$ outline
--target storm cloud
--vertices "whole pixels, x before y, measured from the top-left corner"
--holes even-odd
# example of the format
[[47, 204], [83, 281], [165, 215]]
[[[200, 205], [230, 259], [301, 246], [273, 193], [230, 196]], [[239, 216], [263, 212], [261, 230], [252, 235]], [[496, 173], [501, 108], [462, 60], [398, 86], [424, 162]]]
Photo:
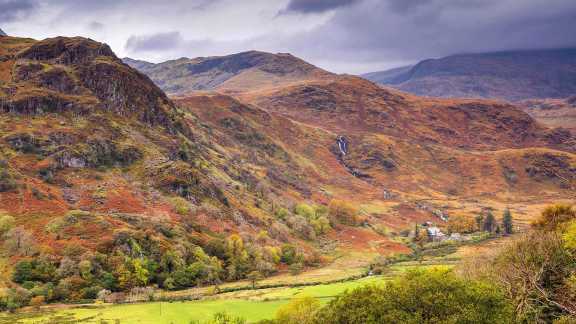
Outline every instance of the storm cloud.
[[29, 0], [0, 0], [0, 23], [4, 23], [18, 19], [22, 19], [28, 16], [29, 13], [33, 11], [36, 7], [36, 2]]
[[336, 9], [342, 7], [350, 5], [359, 0], [291, 0], [286, 7], [281, 13], [303, 13], [307, 14], [312, 13], [321, 13]]
[[576, 0], [305, 0], [174, 0], [169, 3], [152, 0], [113, 0], [91, 1], [61, 0], [0, 0], [0, 27], [10, 34], [38, 38], [81, 35], [109, 43], [119, 56], [129, 56], [156, 62], [182, 57], [221, 55], [253, 49], [274, 52], [288, 52], [334, 72], [363, 73], [413, 63], [422, 59], [466, 52], [479, 52], [510, 49], [576, 47]]
[[126, 49], [131, 52], [139, 52], [160, 51], [171, 50], [178, 47], [183, 41], [182, 37], [180, 32], [174, 31], [175, 32], [159, 33], [150, 35], [140, 36], [132, 36], [127, 40], [126, 45]]

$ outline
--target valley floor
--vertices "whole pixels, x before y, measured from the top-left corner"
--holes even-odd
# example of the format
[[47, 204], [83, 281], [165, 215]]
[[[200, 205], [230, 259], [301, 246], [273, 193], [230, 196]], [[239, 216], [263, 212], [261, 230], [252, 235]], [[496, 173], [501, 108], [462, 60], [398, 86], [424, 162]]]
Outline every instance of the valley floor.
[[[352, 289], [367, 284], [377, 284], [411, 269], [440, 266], [452, 267], [474, 256], [505, 242], [510, 238], [497, 238], [474, 244], [461, 246], [453, 253], [443, 256], [425, 258], [422, 262], [414, 261], [406, 261], [394, 264], [388, 267], [384, 274], [376, 276], [370, 276], [359, 279], [342, 282], [299, 287], [286, 287], [294, 283], [327, 282], [360, 274], [365, 271], [366, 261], [373, 256], [354, 253], [347, 254], [327, 267], [306, 272], [296, 276], [284, 275], [269, 278], [259, 283], [259, 285], [283, 284], [287, 286], [272, 288], [242, 290], [220, 294], [195, 301], [152, 302], [117, 305], [87, 305], [75, 307], [65, 306], [61, 310], [54, 306], [37, 311], [25, 312], [12, 315], [0, 315], [0, 324], [17, 323], [118, 323], [126, 324], [137, 323], [172, 323], [176, 324], [211, 318], [216, 313], [225, 311], [229, 314], [243, 317], [252, 322], [264, 319], [273, 318], [278, 308], [288, 303], [291, 299], [306, 296], [316, 297], [323, 303], [329, 302], [332, 298], [348, 289]], [[193, 291], [189, 290], [171, 293], [171, 297], [193, 293], [201, 293], [200, 289]], [[240, 287], [248, 283], [241, 282], [222, 286], [222, 288]]]

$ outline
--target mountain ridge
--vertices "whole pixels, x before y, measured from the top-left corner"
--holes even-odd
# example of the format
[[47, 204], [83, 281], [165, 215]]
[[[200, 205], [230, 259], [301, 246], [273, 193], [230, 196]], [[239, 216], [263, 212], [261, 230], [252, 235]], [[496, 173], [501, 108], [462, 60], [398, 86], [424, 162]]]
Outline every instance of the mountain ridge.
[[362, 76], [376, 82], [419, 95], [454, 98], [454, 97], [493, 98], [515, 101], [534, 98], [563, 98], [568, 97], [576, 92], [576, 48], [560, 48], [558, 49], [545, 49], [489, 52], [485, 53], [457, 54], [437, 59], [428, 59], [421, 61], [407, 70], [375, 72]]
[[[242, 61], [217, 62], [217, 71], [239, 71], [243, 87], [229, 88], [216, 86], [211, 90], [169, 97], [148, 77], [120, 61], [107, 45], [84, 38], [57, 37], [41, 41], [3, 36], [0, 41], [0, 217], [12, 220], [12, 227], [0, 239], [8, 254], [5, 274], [24, 261], [56, 270], [70, 266], [73, 270], [34, 279], [36, 286], [59, 291], [47, 301], [90, 299], [103, 288], [119, 293], [150, 285], [170, 290], [244, 279], [254, 270], [269, 275], [325, 265], [344, 252], [360, 252], [375, 256], [410, 252], [409, 247], [381, 233], [399, 233], [427, 221], [442, 223], [452, 215], [475, 216], [489, 206], [499, 212], [507, 208], [528, 218], [532, 207], [572, 196], [576, 185], [576, 138], [570, 131], [543, 127], [516, 106], [493, 100], [424, 98], [380, 86], [358, 77], [327, 74], [310, 65], [278, 66], [278, 58], [251, 53], [248, 60], [264, 61], [265, 70], [246, 68]], [[183, 61], [193, 69], [212, 71], [214, 60]], [[0, 275], [0, 286], [21, 287], [27, 282]], [[269, 75], [276, 73], [275, 81], [245, 83], [254, 75]], [[80, 265], [91, 264], [90, 276], [78, 270]], [[13, 238], [26, 238], [25, 246], [10, 243]]]
[[331, 76], [332, 74], [314, 66], [290, 54], [284, 53], [275, 54], [258, 51], [248, 51], [224, 56], [189, 58], [183, 58], [172, 60], [157, 64], [125, 58], [125, 63], [131, 65], [147, 75], [166, 92], [171, 95], [181, 95], [195, 91], [216, 90], [236, 91], [248, 89], [254, 86], [271, 86], [308, 79]]

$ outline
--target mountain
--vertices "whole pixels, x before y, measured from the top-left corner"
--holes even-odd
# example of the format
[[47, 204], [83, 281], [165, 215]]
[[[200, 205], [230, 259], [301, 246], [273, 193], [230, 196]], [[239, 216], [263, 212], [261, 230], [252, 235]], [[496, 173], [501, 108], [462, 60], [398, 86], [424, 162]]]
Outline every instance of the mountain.
[[574, 188], [576, 177], [574, 166], [576, 147], [576, 136], [561, 129], [548, 129], [540, 125], [518, 107], [496, 101], [440, 99], [422, 98], [382, 88], [361, 78], [343, 77], [333, 80], [323, 80], [262, 91], [242, 94], [240, 99], [304, 124], [319, 128], [345, 138], [348, 152], [339, 158], [339, 162], [352, 175], [365, 181], [375, 188], [385, 188], [416, 196], [439, 197], [457, 196], [462, 209], [467, 199], [498, 200], [505, 196], [511, 201], [543, 192], [555, 192], [561, 196], [568, 194], [565, 189]]
[[181, 95], [195, 91], [212, 90], [219, 90], [236, 91], [248, 89], [253, 87], [272, 86], [293, 82], [330, 76], [331, 74], [289, 54], [276, 54], [254, 51], [250, 51], [231, 55], [214, 57], [182, 58], [157, 64], [125, 58], [124, 62], [146, 74], [161, 88], [167, 93], [173, 95]]
[[538, 99], [526, 100], [518, 103], [518, 105], [525, 109], [525, 111], [538, 121], [550, 127], [561, 127], [575, 131], [576, 131], [576, 96], [564, 99]]
[[438, 59], [429, 59], [420, 62], [408, 70], [404, 69], [370, 73], [362, 76], [372, 81], [391, 86], [400, 90], [424, 96], [443, 97], [494, 98], [515, 101], [536, 98], [564, 98], [576, 94], [576, 48], [564, 49], [507, 51], [487, 53], [454, 55]]
[[393, 82], [396, 78], [401, 77], [410, 71], [414, 66], [402, 66], [404, 67], [391, 68], [393, 69], [383, 71], [368, 73], [362, 75], [362, 77], [375, 82], [382, 84], [387, 84]]
[[[376, 256], [410, 252], [410, 248], [394, 237], [424, 221], [442, 223], [454, 214], [473, 217], [488, 207], [499, 213], [509, 206], [519, 219], [526, 220], [545, 203], [572, 198], [576, 182], [576, 138], [569, 130], [545, 128], [517, 106], [497, 101], [423, 98], [377, 85], [362, 78], [329, 74], [291, 56], [253, 52], [183, 63], [192, 78], [217, 91], [197, 91], [169, 98], [150, 78], [121, 61], [108, 46], [85, 38], [55, 38], [40, 40], [6, 37], [0, 38], [0, 232], [4, 254], [0, 263], [0, 286], [48, 292], [47, 302], [91, 298], [103, 289], [124, 293], [136, 287], [156, 285], [167, 290], [243, 279], [254, 270], [266, 275], [321, 266], [352, 252], [356, 263], [365, 266]], [[159, 67], [148, 63], [129, 61], [142, 69]]]
[[1, 28], [0, 30], [0, 36], [8, 36]]
[[[54, 38], [41, 40], [6, 37], [0, 40], [0, 221], [2, 228], [0, 239], [4, 251], [0, 287], [10, 287], [31, 280], [39, 287], [58, 290], [48, 301], [89, 298], [102, 288], [125, 292], [136, 286], [156, 284], [167, 289], [183, 288], [217, 280], [235, 280], [243, 278], [257, 266], [268, 276], [296, 262], [300, 268], [317, 266], [330, 260], [330, 255], [320, 256], [317, 236], [329, 230], [332, 242], [339, 240], [336, 233], [349, 227], [336, 221], [329, 223], [325, 206], [321, 216], [297, 214], [293, 206], [305, 202], [325, 205], [347, 193], [327, 195], [318, 189], [327, 179], [317, 179], [303, 148], [284, 143], [268, 130], [272, 124], [303, 139], [299, 145], [313, 145], [317, 138], [329, 139], [329, 134], [316, 134], [314, 130], [224, 96], [199, 97], [177, 105], [171, 100], [146, 76], [124, 64], [107, 45], [83, 38]], [[19, 265], [44, 267], [49, 273], [42, 277], [34, 277], [29, 273], [16, 278], [6, 275]], [[381, 237], [390, 252], [408, 250], [405, 246]], [[230, 241], [240, 246], [238, 259], [225, 252]], [[80, 274], [78, 266], [82, 263], [92, 266], [91, 275]], [[353, 233], [380, 237], [368, 229], [353, 228]], [[202, 275], [190, 275], [191, 264], [202, 267]], [[324, 155], [336, 163], [336, 158], [326, 149]], [[200, 119], [196, 112], [211, 114]]]

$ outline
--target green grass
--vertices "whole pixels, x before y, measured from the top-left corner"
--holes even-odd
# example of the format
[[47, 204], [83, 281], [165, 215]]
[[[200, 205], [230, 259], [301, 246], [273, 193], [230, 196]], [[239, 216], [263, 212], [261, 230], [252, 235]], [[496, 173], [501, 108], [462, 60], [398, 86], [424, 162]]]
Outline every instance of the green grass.
[[[87, 323], [134, 324], [138, 323], [171, 324], [190, 323], [190, 321], [210, 319], [216, 313], [225, 311], [229, 314], [245, 318], [250, 322], [273, 318], [278, 308], [288, 303], [291, 299], [303, 296], [310, 296], [318, 298], [323, 304], [328, 302], [337, 295], [348, 289], [352, 289], [368, 284], [378, 284], [395, 277], [411, 269], [437, 267], [452, 267], [459, 263], [460, 257], [450, 251], [441, 251], [449, 253], [433, 253], [425, 256], [422, 262], [411, 260], [395, 263], [387, 267], [387, 271], [380, 276], [373, 276], [355, 280], [321, 285], [296, 287], [292, 288], [282, 287], [251, 290], [242, 290], [219, 294], [204, 300], [196, 301], [155, 302], [134, 304], [93, 306], [78, 308], [72, 308], [40, 313], [29, 313], [13, 315], [0, 315], [0, 324], [17, 323], [59, 324], [76, 323]], [[325, 269], [287, 278], [282, 277], [279, 283], [289, 279], [287, 283], [294, 284], [299, 279], [305, 282], [323, 279], [337, 274]], [[271, 284], [270, 280], [263, 280], [263, 284]]]
[[140, 323], [169, 324], [188, 323], [193, 320], [205, 320], [211, 318], [214, 314], [224, 311], [232, 315], [244, 317], [251, 322], [274, 317], [276, 310], [294, 298], [307, 295], [319, 298], [322, 303], [326, 303], [335, 296], [343, 292], [347, 289], [352, 289], [366, 284], [383, 282], [383, 278], [375, 276], [348, 282], [295, 288], [276, 288], [242, 291], [223, 294], [212, 300], [168, 302], [157, 302], [107, 306], [93, 306], [78, 308], [74, 308], [36, 315], [0, 317], [0, 323], [98, 323], [103, 320], [115, 324], [117, 320], [124, 324]]

